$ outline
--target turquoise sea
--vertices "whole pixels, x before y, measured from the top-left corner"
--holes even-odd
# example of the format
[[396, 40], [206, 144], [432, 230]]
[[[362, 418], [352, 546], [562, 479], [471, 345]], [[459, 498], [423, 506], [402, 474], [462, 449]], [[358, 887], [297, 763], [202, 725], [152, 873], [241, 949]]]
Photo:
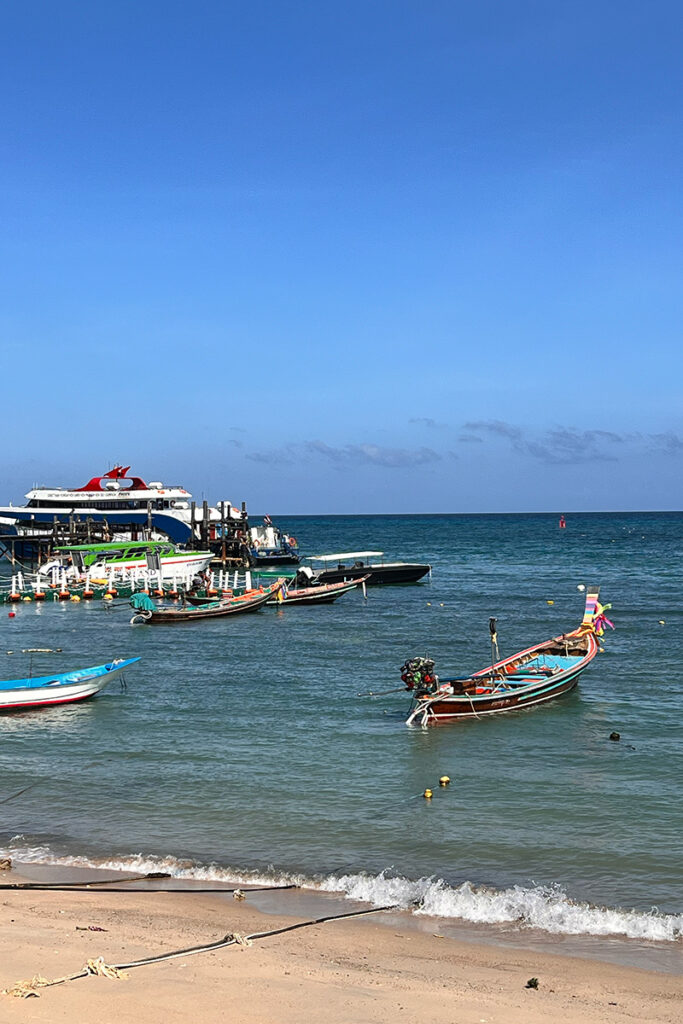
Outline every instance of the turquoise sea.
[[[4, 678], [29, 673], [22, 647], [62, 647], [62, 655], [34, 655], [33, 672], [87, 666], [115, 657], [142, 656], [126, 680], [84, 705], [0, 716], [0, 800], [32, 787], [0, 807], [0, 845], [17, 860], [167, 869], [186, 877], [296, 879], [367, 902], [398, 902], [418, 916], [488, 927], [500, 936], [596, 936], [644, 950], [671, 969], [683, 945], [682, 839], [683, 835], [683, 600], [683, 515], [679, 513], [569, 514], [565, 531], [558, 529], [558, 515], [276, 517], [279, 526], [296, 535], [306, 554], [376, 548], [398, 559], [431, 562], [433, 577], [423, 584], [355, 592], [332, 606], [266, 609], [251, 616], [176, 627], [131, 627], [128, 604], [19, 605], [14, 619], [2, 610]], [[400, 687], [399, 668], [408, 655], [430, 653], [442, 673], [473, 671], [489, 662], [488, 617], [497, 616], [502, 655], [578, 625], [584, 606], [579, 586], [598, 582], [616, 628], [572, 695], [540, 708], [425, 730], [405, 728], [408, 694], [359, 699], [358, 692]], [[436, 791], [430, 804], [420, 796], [427, 785]], [[443, 773], [453, 780], [446, 790], [436, 784]]]

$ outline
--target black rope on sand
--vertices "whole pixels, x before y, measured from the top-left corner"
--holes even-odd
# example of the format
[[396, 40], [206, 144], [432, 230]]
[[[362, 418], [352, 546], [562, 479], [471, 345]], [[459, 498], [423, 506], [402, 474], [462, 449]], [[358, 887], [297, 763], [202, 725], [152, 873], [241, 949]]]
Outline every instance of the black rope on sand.
[[22, 997], [37, 996], [39, 988], [51, 987], [94, 974], [111, 978], [122, 978], [127, 970], [173, 959], [212, 951], [233, 945], [250, 946], [254, 940], [275, 936], [310, 926], [392, 910], [400, 909], [399, 904], [355, 911], [339, 915], [331, 915], [296, 923], [267, 931], [257, 932], [244, 936], [238, 933], [227, 933], [222, 939], [121, 964], [107, 965], [101, 957], [88, 960], [85, 968], [70, 975], [51, 980], [37, 976], [26, 982], [20, 982], [12, 988], [3, 990], [3, 994]]
[[222, 939], [212, 943], [200, 945], [123, 964], [114, 965], [116, 970], [125, 970], [140, 966], [165, 960], [199, 953], [216, 949], [235, 944], [246, 945], [256, 940], [273, 936], [320, 924], [392, 910], [400, 909], [399, 904], [388, 906], [353, 911], [339, 915], [330, 915], [301, 922], [266, 931], [252, 933], [245, 936], [229, 933]]
[[[98, 893], [115, 892], [133, 892], [137, 894], [152, 893], [220, 893], [253, 892], [296, 889], [298, 885], [293, 883], [285, 885], [252, 887], [245, 890], [240, 887], [230, 888], [205, 887], [183, 888], [155, 887], [146, 887], [142, 889], [131, 889], [119, 884], [115, 885], [109, 880], [86, 882], [69, 882], [57, 884], [37, 883], [10, 883], [0, 884], [0, 890], [60, 891], [89, 892], [95, 891], [96, 885]], [[141, 876], [124, 880], [130, 882], [145, 881], [149, 876]]]
[[48, 890], [52, 889], [61, 890], [77, 888], [81, 887], [87, 889], [93, 886], [100, 886], [151, 879], [172, 878], [171, 874], [166, 872], [151, 872], [144, 874], [136, 875], [128, 878], [102, 879], [87, 881], [79, 881], [51, 883], [27, 882], [4, 883], [0, 885], [0, 890]]

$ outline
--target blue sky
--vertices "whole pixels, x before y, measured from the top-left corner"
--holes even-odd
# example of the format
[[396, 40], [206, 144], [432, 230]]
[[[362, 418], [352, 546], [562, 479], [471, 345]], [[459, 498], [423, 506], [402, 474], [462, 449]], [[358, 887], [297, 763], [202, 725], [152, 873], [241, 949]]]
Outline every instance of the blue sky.
[[683, 9], [675, 3], [428, 2], [153, 2], [40, 2], [5, 6], [0, 14], [0, 82], [3, 98], [0, 171], [0, 325], [7, 406], [1, 501], [18, 500], [34, 481], [75, 485], [120, 460], [148, 478], [185, 483], [199, 498], [245, 500], [253, 510], [285, 513], [561, 510], [683, 507], [681, 119], [683, 96], [680, 50]]

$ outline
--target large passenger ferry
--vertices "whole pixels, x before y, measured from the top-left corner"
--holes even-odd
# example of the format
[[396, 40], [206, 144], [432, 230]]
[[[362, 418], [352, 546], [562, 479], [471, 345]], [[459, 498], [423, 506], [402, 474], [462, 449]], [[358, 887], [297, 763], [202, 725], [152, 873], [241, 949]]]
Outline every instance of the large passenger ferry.
[[[168, 539], [177, 544], [192, 544], [199, 539], [204, 513], [202, 505], [193, 510], [191, 493], [181, 486], [168, 486], [158, 481], [147, 483], [139, 476], [129, 475], [130, 466], [117, 465], [103, 475], [92, 477], [84, 486], [72, 488], [38, 486], [26, 493], [27, 505], [0, 507], [0, 530], [5, 546], [11, 543], [19, 558], [22, 540], [28, 548], [33, 538], [49, 535], [57, 523], [63, 525], [74, 521], [98, 524], [109, 533], [108, 541], [129, 538], [138, 532], [145, 532], [154, 539]], [[221, 503], [221, 509], [207, 507], [210, 531], [223, 522], [244, 519], [245, 513], [226, 501]]]

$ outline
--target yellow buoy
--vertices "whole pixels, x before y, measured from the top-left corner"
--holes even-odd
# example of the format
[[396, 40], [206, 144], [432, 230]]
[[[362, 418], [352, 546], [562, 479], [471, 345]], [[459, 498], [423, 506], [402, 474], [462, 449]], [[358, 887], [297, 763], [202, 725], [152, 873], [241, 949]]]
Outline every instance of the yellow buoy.
[[103, 600], [107, 601], [111, 601], [113, 600], [113, 596], [111, 594], [107, 593], [106, 593], [103, 598]]
[[431, 602], [427, 602], [427, 606], [431, 606]]
[[433, 795], [432, 789], [426, 788], [422, 796], [426, 799], [431, 799]]
[[76, 595], [72, 595], [70, 599], [73, 602], [80, 602], [81, 599], [80, 596]]
[[547, 604], [550, 605], [554, 605], [554, 600], [547, 600]]
[[26, 596], [22, 598], [23, 603], [24, 602], [30, 602], [31, 600], [31, 598], [27, 596]]
[[665, 620], [658, 620], [660, 625], [665, 625]]
[[450, 778], [446, 775], [443, 776], [439, 778], [439, 785], [443, 787], [444, 787], [450, 784]]

